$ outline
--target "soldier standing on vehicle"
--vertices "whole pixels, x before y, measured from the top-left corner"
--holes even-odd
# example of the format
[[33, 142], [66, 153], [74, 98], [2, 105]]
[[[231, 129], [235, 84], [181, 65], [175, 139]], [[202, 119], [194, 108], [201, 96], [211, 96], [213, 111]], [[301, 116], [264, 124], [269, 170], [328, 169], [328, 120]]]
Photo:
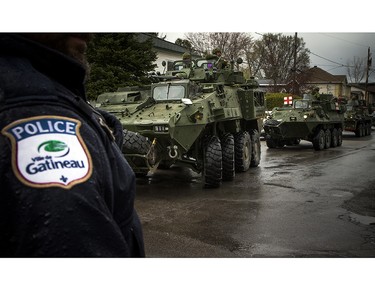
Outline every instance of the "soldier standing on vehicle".
[[182, 57], [184, 65], [184, 68], [190, 68], [192, 65], [191, 54], [186, 52], [185, 52]]
[[214, 48], [212, 52], [212, 54], [206, 56], [206, 59], [215, 59], [216, 61], [215, 66], [219, 69], [225, 68], [228, 64], [222, 57], [222, 53], [220, 49], [218, 48]]
[[0, 147], [1, 151], [0, 168], [1, 181], [0, 198], [0, 257], [141, 257], [145, 255], [141, 225], [134, 207], [135, 187], [135, 175], [121, 153], [122, 137], [122, 127], [118, 120], [108, 113], [101, 114], [88, 105], [83, 85], [86, 74], [85, 50], [92, 35], [84, 34], [0, 34]]

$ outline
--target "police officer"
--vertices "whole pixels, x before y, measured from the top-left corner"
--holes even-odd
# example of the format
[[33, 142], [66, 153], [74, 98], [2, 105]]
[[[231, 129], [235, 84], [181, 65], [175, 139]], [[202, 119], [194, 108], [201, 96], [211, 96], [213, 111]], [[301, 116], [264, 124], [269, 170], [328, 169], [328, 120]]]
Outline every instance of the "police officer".
[[135, 186], [135, 175], [121, 153], [122, 137], [122, 126], [111, 114], [96, 111], [88, 105], [83, 85], [86, 73], [85, 51], [87, 43], [91, 36], [87, 34], [0, 34], [0, 147], [1, 151], [0, 166], [1, 185], [0, 192], [0, 257], [141, 257], [145, 256], [141, 224], [134, 208]]

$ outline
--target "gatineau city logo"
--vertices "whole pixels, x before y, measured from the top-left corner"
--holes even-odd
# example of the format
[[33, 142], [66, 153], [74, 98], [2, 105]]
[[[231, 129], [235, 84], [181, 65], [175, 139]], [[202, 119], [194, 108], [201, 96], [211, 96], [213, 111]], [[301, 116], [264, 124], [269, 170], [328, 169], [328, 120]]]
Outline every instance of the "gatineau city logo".
[[63, 142], [56, 140], [50, 140], [45, 142], [44, 142], [38, 146], [38, 151], [39, 153], [42, 148], [47, 153], [58, 153], [62, 152], [64, 153], [60, 156], [54, 156], [57, 157], [62, 157], [68, 154], [70, 150], [68, 146]]
[[77, 120], [69, 118], [54, 116], [39, 116], [35, 117], [19, 120], [10, 124], [3, 129], [1, 133], [10, 138], [12, 145], [12, 167], [18, 179], [25, 184], [37, 188], [56, 186], [68, 189], [78, 183], [84, 182], [91, 176], [92, 170], [92, 162], [91, 157], [80, 135], [79, 130], [81, 122]]

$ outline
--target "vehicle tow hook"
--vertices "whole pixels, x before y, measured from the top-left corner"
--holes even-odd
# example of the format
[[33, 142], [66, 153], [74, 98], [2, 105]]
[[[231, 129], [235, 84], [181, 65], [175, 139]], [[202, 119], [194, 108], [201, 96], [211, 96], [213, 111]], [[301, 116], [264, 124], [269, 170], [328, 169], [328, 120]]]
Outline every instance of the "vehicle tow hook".
[[178, 153], [178, 148], [175, 144], [172, 149], [171, 146], [169, 146], [167, 147], [168, 151], [168, 153], [169, 157], [173, 159], [177, 157]]

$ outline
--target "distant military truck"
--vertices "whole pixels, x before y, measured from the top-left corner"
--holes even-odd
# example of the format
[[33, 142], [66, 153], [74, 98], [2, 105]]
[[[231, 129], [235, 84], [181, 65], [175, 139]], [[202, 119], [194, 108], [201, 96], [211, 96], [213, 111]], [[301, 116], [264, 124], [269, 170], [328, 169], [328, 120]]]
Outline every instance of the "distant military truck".
[[299, 144], [300, 140], [304, 140], [312, 142], [314, 150], [320, 150], [342, 145], [342, 133], [344, 125], [344, 118], [345, 106], [339, 103], [337, 99], [328, 94], [322, 94], [318, 95], [306, 94], [303, 99], [294, 100], [292, 106], [279, 108], [277, 107], [272, 110], [271, 116], [264, 123], [264, 128], [266, 136], [266, 143], [269, 148], [281, 148], [287, 145], [295, 145]]
[[347, 131], [354, 132], [357, 137], [361, 137], [371, 135], [372, 117], [369, 113], [368, 107], [366, 105], [366, 101], [357, 99], [358, 98], [353, 98], [348, 101], [346, 106], [347, 110], [345, 114], [345, 123], [344, 130]]

